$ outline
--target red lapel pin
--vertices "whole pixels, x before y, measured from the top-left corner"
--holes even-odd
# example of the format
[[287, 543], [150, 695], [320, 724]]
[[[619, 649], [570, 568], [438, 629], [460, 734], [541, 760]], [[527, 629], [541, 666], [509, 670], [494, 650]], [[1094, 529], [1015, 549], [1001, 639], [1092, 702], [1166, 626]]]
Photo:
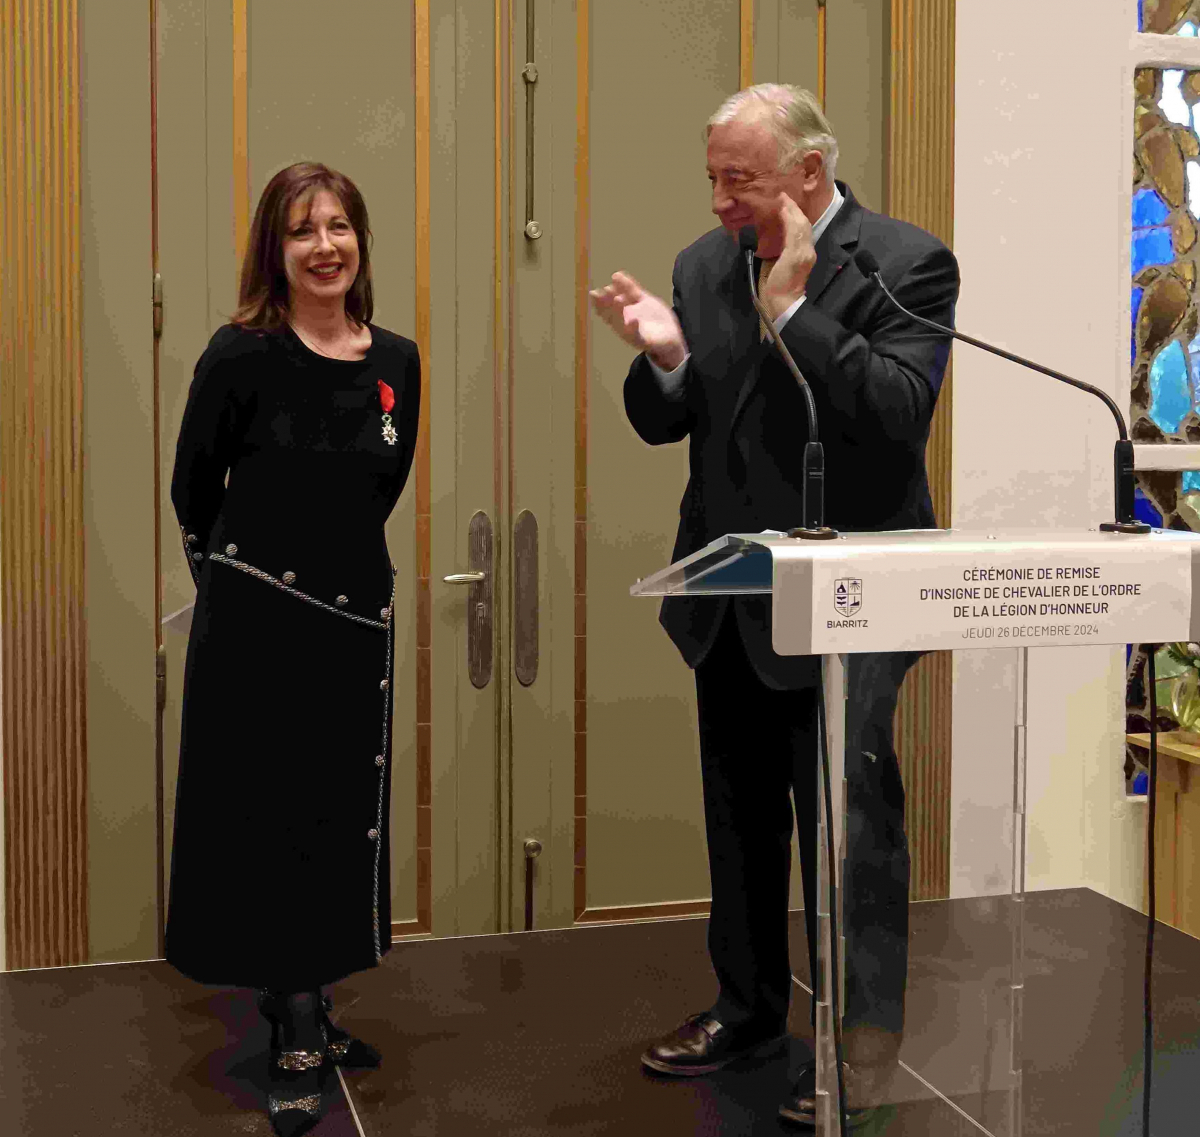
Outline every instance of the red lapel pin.
[[394, 408], [395, 400], [393, 390], [382, 380], [378, 380], [378, 386], [382, 411], [383, 431], [383, 437], [389, 445], [395, 445], [398, 435], [392, 423], [390, 412]]

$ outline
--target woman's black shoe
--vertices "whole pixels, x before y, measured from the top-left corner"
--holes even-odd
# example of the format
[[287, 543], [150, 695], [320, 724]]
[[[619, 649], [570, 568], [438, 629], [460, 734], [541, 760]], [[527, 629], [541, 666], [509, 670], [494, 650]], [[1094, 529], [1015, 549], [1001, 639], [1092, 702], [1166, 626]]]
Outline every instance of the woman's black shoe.
[[327, 996], [323, 1000], [323, 1025], [327, 1040], [326, 1051], [331, 1062], [335, 1065], [350, 1069], [377, 1069], [381, 1064], [381, 1054], [373, 1047], [335, 1026], [328, 1017], [333, 1008], [332, 1000]]
[[280, 1137], [300, 1137], [315, 1128], [322, 1116], [323, 1102], [320, 1083], [319, 1070], [315, 1070], [291, 1083], [284, 1081], [279, 1070], [271, 1069], [271, 1090], [268, 1097], [268, 1112], [274, 1132]]
[[[268, 1113], [275, 1133], [280, 1137], [300, 1137], [314, 1128], [321, 1119], [323, 1104], [321, 1071], [327, 1060], [327, 1039], [320, 1017], [323, 1013], [318, 994], [288, 997], [263, 991], [259, 999], [260, 1010], [272, 1027], [269, 1067]], [[296, 1039], [308, 1036], [321, 1044], [300, 1048]]]

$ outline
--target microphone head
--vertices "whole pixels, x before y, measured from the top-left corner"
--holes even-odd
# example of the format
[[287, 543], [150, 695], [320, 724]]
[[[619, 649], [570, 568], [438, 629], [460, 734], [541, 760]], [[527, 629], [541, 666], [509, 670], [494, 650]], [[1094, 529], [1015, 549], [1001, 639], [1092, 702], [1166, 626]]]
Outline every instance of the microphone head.
[[877, 259], [868, 251], [864, 249], [860, 249], [855, 255], [853, 259], [855, 264], [858, 269], [864, 276], [869, 278], [879, 271], [879, 265]]
[[748, 251], [753, 252], [757, 249], [758, 241], [757, 231], [753, 225], [748, 225], [741, 228], [738, 235], [739, 249], [743, 254]]

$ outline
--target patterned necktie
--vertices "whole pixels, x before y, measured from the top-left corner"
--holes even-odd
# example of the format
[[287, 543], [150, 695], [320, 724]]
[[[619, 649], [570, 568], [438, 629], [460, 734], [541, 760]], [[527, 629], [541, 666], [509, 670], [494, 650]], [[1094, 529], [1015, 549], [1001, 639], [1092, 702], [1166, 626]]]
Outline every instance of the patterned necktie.
[[[761, 301], [762, 289], [776, 263], [778, 258], [761, 260], [757, 286], [760, 299]], [[765, 341], [768, 335], [766, 326], [760, 315], [759, 319], [760, 341]]]

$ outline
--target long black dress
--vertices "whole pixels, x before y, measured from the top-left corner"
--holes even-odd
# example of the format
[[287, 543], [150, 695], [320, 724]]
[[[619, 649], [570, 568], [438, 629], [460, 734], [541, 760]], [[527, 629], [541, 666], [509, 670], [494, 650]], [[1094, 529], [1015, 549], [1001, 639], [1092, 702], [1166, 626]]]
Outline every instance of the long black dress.
[[[382, 532], [411, 468], [419, 413], [420, 363], [413, 342], [371, 325], [372, 344], [363, 360], [337, 361], [311, 352], [291, 330], [258, 333], [230, 325], [217, 330], [197, 365], [184, 415], [172, 482], [172, 497], [198, 591], [187, 656], [166, 945], [167, 961], [201, 983], [307, 991], [379, 962], [390, 940], [389, 835], [393, 568]], [[394, 391], [395, 442], [385, 440], [379, 380]]]

